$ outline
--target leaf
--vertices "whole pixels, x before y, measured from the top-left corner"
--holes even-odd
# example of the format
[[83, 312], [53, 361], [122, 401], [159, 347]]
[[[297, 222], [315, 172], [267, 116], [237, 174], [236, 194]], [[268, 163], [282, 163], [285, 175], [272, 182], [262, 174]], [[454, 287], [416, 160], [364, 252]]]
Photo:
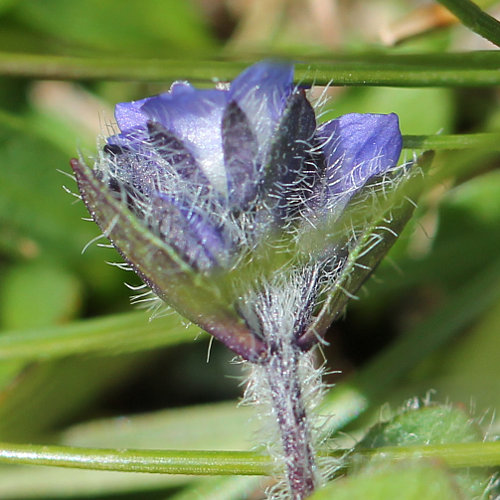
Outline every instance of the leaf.
[[0, 285], [0, 292], [2, 300], [0, 302], [0, 323], [4, 328], [11, 329], [46, 326], [66, 322], [74, 317], [78, 311], [81, 299], [81, 292], [80, 283], [74, 276], [53, 264], [37, 264], [19, 265], [12, 268]]
[[148, 414], [119, 417], [91, 422], [73, 426], [62, 433], [59, 442], [71, 446], [120, 448], [156, 448], [160, 442], [168, 449], [210, 449], [214, 450], [235, 449], [246, 449], [252, 445], [251, 434], [257, 431], [258, 423], [252, 420], [255, 410], [248, 407], [238, 407], [236, 401], [218, 403], [166, 410]]
[[356, 498], [370, 498], [370, 500], [385, 500], [389, 499], [408, 500], [420, 500], [424, 498], [428, 500], [461, 500], [465, 497], [458, 491], [456, 485], [444, 468], [432, 463], [416, 463], [410, 462], [389, 466], [382, 466], [345, 479], [334, 481], [311, 496], [311, 500], [350, 500]]
[[253, 497], [255, 490], [260, 491], [259, 485], [262, 483], [262, 478], [248, 477], [234, 477], [232, 478], [217, 478], [203, 479], [192, 484], [183, 489], [180, 493], [169, 497], [170, 500], [199, 500], [202, 498], [213, 500], [246, 500]]
[[[449, 132], [452, 125], [453, 109], [453, 97], [449, 90], [441, 88], [432, 88], [402, 89], [375, 87], [357, 87], [349, 89], [327, 104], [324, 120], [332, 119], [346, 113], [357, 112], [387, 113], [395, 112], [399, 117], [402, 134], [439, 134]], [[422, 113], [421, 109], [433, 109], [428, 113]]]
[[44, 32], [47, 36], [63, 41], [64, 46], [70, 44], [100, 53], [104, 51], [148, 56], [172, 53], [178, 54], [198, 50], [205, 50], [216, 45], [197, 10], [188, 2], [179, 2], [175, 0], [144, 0], [140, 2], [128, 2], [118, 5], [114, 2], [103, 3], [98, 0], [82, 0], [78, 2], [67, 2], [63, 0], [48, 0], [41, 3], [35, 0], [27, 0], [11, 13], [12, 17], [35, 30]]
[[37, 439], [42, 435], [55, 430], [57, 426], [70, 420], [89, 408], [96, 398], [125, 380], [132, 373], [149, 362], [149, 353], [141, 356], [124, 356], [108, 358], [75, 359], [70, 358], [53, 362], [30, 366], [24, 370], [0, 392], [0, 439], [26, 442]]
[[193, 325], [186, 327], [181, 324], [181, 319], [174, 313], [166, 317], [158, 318], [149, 323], [147, 313], [141, 312], [134, 312], [126, 314], [112, 315], [101, 318], [79, 321], [65, 326], [51, 327], [5, 332], [0, 336], [0, 360], [23, 360], [27, 361], [55, 359], [72, 355], [92, 354], [97, 355], [113, 355], [144, 350], [186, 342], [192, 342], [195, 338], [200, 338], [198, 328]]

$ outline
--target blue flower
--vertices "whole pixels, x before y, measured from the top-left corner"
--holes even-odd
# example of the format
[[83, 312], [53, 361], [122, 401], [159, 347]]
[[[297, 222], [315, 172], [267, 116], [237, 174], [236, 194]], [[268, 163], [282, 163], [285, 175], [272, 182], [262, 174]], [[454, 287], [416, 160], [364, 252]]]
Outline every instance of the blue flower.
[[[359, 230], [347, 236], [336, 236], [330, 225], [338, 220], [376, 184], [375, 180], [393, 176], [401, 151], [402, 139], [396, 114], [349, 114], [318, 125], [314, 110], [303, 89], [294, 86], [292, 65], [263, 61], [245, 70], [229, 86], [208, 90], [196, 89], [186, 82], [175, 82], [169, 92], [133, 102], [117, 104], [115, 114], [119, 133], [108, 137], [91, 171], [81, 159], [72, 162], [83, 200], [100, 228], [135, 271], [156, 294], [190, 320], [207, 330], [244, 358], [255, 362], [265, 357], [271, 348], [262, 311], [289, 308], [294, 319], [289, 321], [296, 343], [306, 350], [318, 339], [343, 304], [332, 291], [342, 288], [351, 250], [359, 239]], [[300, 258], [287, 257], [271, 270], [244, 281], [244, 267], [266, 268], [265, 258], [287, 254], [280, 245], [301, 254], [299, 242], [325, 240], [318, 248], [303, 250]], [[354, 292], [380, 259], [379, 255], [350, 289], [347, 295]], [[315, 229], [323, 224], [330, 229], [315, 240]], [[283, 289], [294, 289], [287, 295]]]

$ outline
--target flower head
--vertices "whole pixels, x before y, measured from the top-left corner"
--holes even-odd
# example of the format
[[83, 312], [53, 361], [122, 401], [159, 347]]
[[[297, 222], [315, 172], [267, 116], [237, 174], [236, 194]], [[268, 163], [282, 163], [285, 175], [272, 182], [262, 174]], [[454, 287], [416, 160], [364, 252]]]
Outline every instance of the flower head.
[[[350, 114], [318, 125], [314, 110], [303, 89], [294, 86], [292, 65], [264, 61], [245, 70], [228, 87], [202, 91], [185, 82], [175, 82], [168, 93], [116, 106], [115, 115], [119, 133], [108, 137], [91, 170], [80, 160], [72, 161], [82, 197], [96, 222], [135, 271], [156, 294], [190, 320], [207, 330], [243, 357], [255, 362], [267, 354], [273, 342], [266, 335], [266, 323], [283, 313], [290, 334], [304, 350], [312, 345], [345, 303], [343, 291], [346, 281], [352, 281], [347, 295], [355, 292], [386, 250], [361, 267], [357, 260], [370, 254], [371, 239], [361, 242], [367, 228], [356, 223], [348, 235], [339, 233], [338, 222], [351, 206], [355, 206], [378, 186], [386, 185], [380, 179], [394, 179], [402, 143], [396, 114]], [[355, 280], [346, 275], [357, 262], [359, 266]], [[387, 231], [384, 249], [395, 240]], [[384, 238], [373, 229], [370, 237]], [[359, 253], [350, 258], [353, 248]]]

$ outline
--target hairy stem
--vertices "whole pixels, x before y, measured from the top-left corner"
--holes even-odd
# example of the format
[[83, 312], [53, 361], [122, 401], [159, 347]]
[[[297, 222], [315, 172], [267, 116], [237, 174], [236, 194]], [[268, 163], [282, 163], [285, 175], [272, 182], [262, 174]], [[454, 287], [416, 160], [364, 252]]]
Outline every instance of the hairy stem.
[[308, 424], [300, 380], [299, 367], [299, 356], [303, 354], [298, 347], [288, 346], [284, 349], [282, 345], [277, 345], [271, 350], [271, 354], [265, 366], [265, 372], [270, 391], [272, 410], [280, 431], [283, 456], [286, 469], [286, 478], [291, 500], [301, 500], [310, 495], [314, 489], [316, 481], [316, 468], [315, 459], [311, 443], [311, 432]]

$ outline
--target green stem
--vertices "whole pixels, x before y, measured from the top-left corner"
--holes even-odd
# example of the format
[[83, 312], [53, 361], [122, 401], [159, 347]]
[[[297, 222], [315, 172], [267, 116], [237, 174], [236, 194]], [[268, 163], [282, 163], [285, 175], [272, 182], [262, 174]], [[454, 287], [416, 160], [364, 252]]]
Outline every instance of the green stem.
[[403, 146], [405, 149], [426, 150], [449, 150], [472, 149], [479, 149], [500, 150], [500, 134], [496, 133], [478, 133], [474, 134], [461, 134], [439, 135], [407, 135], [403, 136]]
[[0, 463], [40, 465], [96, 470], [173, 474], [204, 475], [266, 475], [272, 472], [272, 462], [270, 457], [253, 452], [239, 451], [198, 451], [162, 450], [102, 449], [60, 446], [49, 446], [21, 444], [0, 443]]
[[[444, 87], [469, 86], [488, 86], [500, 84], [500, 52], [491, 51], [447, 54], [403, 55], [370, 54], [362, 56], [352, 55], [329, 55], [316, 58], [308, 56], [308, 62], [296, 63], [296, 80], [305, 85], [370, 85], [412, 87], [440, 86]], [[181, 60], [101, 58], [12, 53], [2, 52], [0, 56], [0, 75], [47, 79], [154, 81], [169, 82], [178, 79], [210, 83], [218, 80], [229, 81], [256, 58], [252, 57], [243, 62], [217, 59], [209, 60]]]
[[[189, 451], [167, 450], [135, 450], [127, 449], [121, 450], [23, 444], [0, 443], [0, 463], [52, 466], [67, 468], [148, 473], [198, 475], [268, 475], [272, 473], [273, 461], [271, 457], [254, 452], [242, 451]], [[376, 455], [383, 457], [389, 462], [396, 462], [412, 458], [429, 458], [440, 459], [452, 468], [473, 467], [493, 467], [500, 466], [500, 442], [476, 442], [472, 443], [461, 443], [380, 448], [356, 451], [356, 455], [371, 458]], [[347, 451], [342, 449], [320, 454], [320, 456], [342, 458]]]
[[473, 2], [469, 0], [437, 0], [443, 5], [459, 19], [463, 24], [476, 33], [500, 47], [500, 22], [485, 12], [477, 5]]

